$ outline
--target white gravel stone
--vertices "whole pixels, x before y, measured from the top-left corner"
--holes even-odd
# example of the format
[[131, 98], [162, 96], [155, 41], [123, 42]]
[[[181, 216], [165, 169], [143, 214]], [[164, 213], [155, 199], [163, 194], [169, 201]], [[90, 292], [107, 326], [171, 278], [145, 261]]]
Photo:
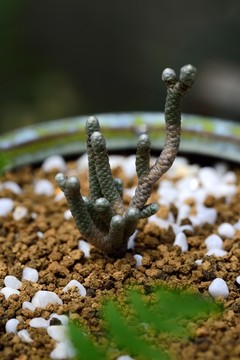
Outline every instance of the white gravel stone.
[[133, 358], [128, 355], [122, 355], [117, 358], [115, 359], [118, 360], [135, 360]]
[[38, 238], [43, 238], [44, 235], [43, 232], [39, 231], [37, 231], [37, 234]]
[[239, 275], [236, 279], [236, 281], [240, 286], [240, 277]]
[[223, 173], [222, 180], [225, 183], [235, 183], [237, 182], [237, 178], [235, 173], [232, 171], [227, 171], [224, 175]]
[[41, 179], [41, 180], [36, 181], [34, 187], [34, 192], [39, 195], [44, 195], [49, 196], [53, 194], [54, 190], [53, 185], [49, 180], [45, 179]]
[[64, 172], [66, 169], [66, 165], [65, 161], [63, 157], [59, 155], [52, 155], [54, 156], [50, 156], [46, 159], [45, 160], [42, 165], [42, 170], [45, 172], [50, 172], [54, 170], [59, 170], [57, 171]]
[[134, 230], [136, 231], [130, 236], [128, 240], [127, 249], [134, 249], [135, 245], [135, 240], [138, 233], [138, 230]]
[[17, 334], [22, 341], [27, 343], [31, 343], [33, 341], [31, 337], [30, 336], [29, 332], [25, 329], [23, 329], [19, 331], [18, 332]]
[[34, 282], [38, 282], [39, 276], [39, 274], [37, 270], [33, 268], [29, 267], [25, 267], [23, 270], [22, 275], [22, 281], [25, 280], [26, 280]]
[[235, 233], [235, 229], [233, 225], [229, 223], [222, 223], [218, 228], [217, 230], [219, 234], [220, 235], [230, 239], [233, 238], [233, 237]]
[[6, 322], [5, 329], [7, 333], [15, 333], [16, 335], [17, 331], [17, 327], [20, 322], [18, 319], [14, 318], [10, 319]]
[[15, 294], [19, 295], [20, 293], [20, 291], [15, 289], [13, 289], [9, 287], [4, 287], [0, 290], [0, 294], [1, 292], [5, 297], [6, 300], [8, 300], [8, 299], [11, 295]]
[[216, 234], [210, 234], [205, 240], [205, 244], [207, 248], [207, 250], [216, 249], [223, 249], [223, 240]]
[[207, 189], [211, 190], [218, 184], [220, 180], [219, 175], [216, 170], [212, 167], [203, 167], [199, 169], [199, 178], [203, 187], [204, 187]]
[[136, 268], [137, 268], [137, 267], [142, 265], [142, 260], [143, 256], [139, 254], [135, 254], [134, 257], [136, 261], [136, 266], [135, 264]]
[[202, 265], [203, 260], [201, 259], [197, 259], [196, 261], [195, 259], [195, 263], [198, 265]]
[[61, 341], [65, 341], [67, 338], [67, 328], [65, 326], [61, 325], [51, 325], [47, 328], [47, 332], [50, 337], [59, 342]]
[[84, 286], [76, 280], [72, 280], [63, 288], [63, 292], [65, 292], [69, 290], [69, 289], [73, 287], [77, 287], [79, 290], [79, 294], [82, 296], [86, 296], [86, 290]]
[[58, 297], [58, 295], [53, 292], [49, 291], [40, 290], [36, 292], [36, 293], [32, 299], [32, 303], [35, 307], [39, 307], [44, 308], [49, 304], [57, 304], [61, 305], [63, 304], [62, 300]]
[[209, 249], [211, 250], [207, 251], [206, 256], [213, 256], [211, 255], [218, 257], [224, 256], [228, 254], [227, 253], [225, 250], [217, 248], [216, 249], [212, 248], [214, 249]]
[[1, 198], [0, 201], [0, 216], [5, 216], [9, 213], [12, 212], [12, 211], [14, 207], [14, 203], [12, 199], [8, 198]]
[[90, 255], [91, 245], [87, 242], [84, 240], [79, 240], [78, 245], [79, 250], [83, 251], [85, 257], [88, 257], [86, 258], [90, 257]]
[[[217, 219], [217, 210], [213, 208], [208, 208], [202, 205], [198, 205], [196, 208], [197, 212], [197, 215], [196, 215], [198, 222], [199, 220], [200, 225], [207, 224], [211, 224], [211, 225], [215, 224], [215, 223]], [[192, 219], [191, 215], [190, 217], [189, 216], [190, 220]]]
[[5, 286], [13, 289], [20, 289], [22, 284], [22, 282], [18, 280], [15, 276], [9, 275], [8, 275], [4, 278], [4, 282]]
[[131, 178], [135, 176], [136, 175], [135, 160], [136, 159], [135, 155], [131, 155], [127, 157], [122, 164], [122, 166], [124, 173], [127, 178]]
[[234, 224], [234, 228], [238, 230], [240, 230], [240, 220]]
[[27, 216], [28, 212], [28, 209], [26, 207], [22, 206], [21, 207], [20, 205], [16, 207], [13, 212], [13, 218], [15, 221], [19, 221]]
[[174, 245], [178, 245], [182, 250], [182, 252], [184, 252], [188, 251], [188, 244], [186, 235], [182, 232], [180, 232], [176, 234], [175, 238]]
[[65, 196], [63, 192], [59, 192], [59, 194], [58, 192], [54, 199], [54, 201], [58, 202], [59, 201], [65, 198]]
[[109, 157], [109, 161], [111, 169], [114, 169], [118, 167], [122, 167], [122, 164], [124, 164], [126, 160], [127, 159], [123, 156], [119, 155], [110, 155]]
[[49, 325], [49, 321], [42, 317], [37, 317], [32, 319], [31, 319], [29, 323], [30, 326], [34, 328], [47, 328]]
[[229, 294], [229, 290], [227, 285], [225, 281], [221, 278], [217, 278], [213, 280], [208, 289], [209, 292], [211, 296], [215, 298], [218, 297], [222, 297], [227, 298]]
[[16, 183], [12, 181], [7, 181], [1, 184], [0, 185], [0, 190], [4, 189], [8, 189], [9, 190], [15, 194], [20, 194], [22, 191], [21, 187]]
[[84, 154], [76, 161], [77, 167], [79, 171], [83, 172], [88, 169], [88, 157], [86, 152], [85, 154]]
[[72, 358], [75, 356], [75, 352], [71, 343], [70, 342], [70, 341], [65, 340], [67, 341], [61, 342], [57, 342], [55, 347], [50, 354], [50, 358], [52, 359], [63, 360], [67, 359]]
[[191, 209], [189, 205], [185, 204], [181, 204], [178, 208], [177, 224], [180, 224], [182, 220], [188, 217]]
[[70, 210], [68, 208], [64, 213], [64, 219], [66, 220], [70, 220], [72, 218], [72, 214]]
[[27, 309], [31, 311], [35, 311], [35, 307], [32, 303], [28, 301], [24, 301], [22, 305], [22, 306], [23, 309]]
[[50, 321], [54, 318], [55, 318], [59, 320], [60, 320], [62, 325], [67, 326], [69, 321], [69, 320], [68, 316], [64, 315], [60, 315], [56, 313], [52, 313], [50, 316], [49, 321]]

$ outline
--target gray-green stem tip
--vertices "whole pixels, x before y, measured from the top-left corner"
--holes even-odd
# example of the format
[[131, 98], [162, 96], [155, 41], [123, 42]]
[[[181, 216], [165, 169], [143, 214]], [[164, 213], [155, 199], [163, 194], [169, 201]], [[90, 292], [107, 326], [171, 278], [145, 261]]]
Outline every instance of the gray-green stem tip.
[[80, 183], [77, 177], [76, 176], [72, 176], [68, 178], [67, 181], [67, 186], [68, 188], [73, 190], [76, 191], [74, 190], [79, 190], [80, 188]]
[[170, 68], [166, 68], [163, 72], [162, 75], [162, 79], [165, 83], [170, 84], [172, 83], [173, 84], [177, 81], [177, 77], [175, 72], [174, 70]]
[[110, 205], [109, 201], [105, 198], [98, 198], [95, 203], [95, 205], [100, 212], [105, 210], [109, 208], [110, 206]]
[[106, 142], [101, 132], [96, 131], [95, 130], [91, 136], [91, 143], [95, 150], [98, 151], [102, 150], [106, 148]]
[[188, 86], [192, 86], [193, 83], [196, 75], [197, 70], [196, 69], [193, 65], [189, 64], [184, 66], [183, 66], [180, 71], [180, 76], [179, 78], [181, 82]]
[[58, 173], [55, 177], [55, 179], [62, 191], [64, 191], [66, 184], [66, 180], [67, 180], [64, 174], [62, 173]]
[[99, 131], [100, 129], [99, 121], [98, 121], [97, 117], [93, 116], [92, 116], [88, 117], [88, 118], [86, 122], [86, 132], [88, 136], [92, 136], [90, 135], [95, 131]]
[[142, 148], [148, 148], [151, 144], [151, 142], [148, 134], [141, 134], [139, 137], [138, 142], [138, 146], [140, 146]]

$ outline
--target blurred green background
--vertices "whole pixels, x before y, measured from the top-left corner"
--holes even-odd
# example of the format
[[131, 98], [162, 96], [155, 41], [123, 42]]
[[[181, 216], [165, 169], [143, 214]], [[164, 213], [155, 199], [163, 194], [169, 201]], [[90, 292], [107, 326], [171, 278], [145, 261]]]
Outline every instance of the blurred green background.
[[184, 111], [200, 114], [231, 118], [238, 120], [240, 116], [240, 0], [189, 1], [185, 0], [123, 0], [119, 1], [107, 0], [34, 0], [1, 0], [0, 5], [0, 132], [37, 122], [77, 115], [105, 112], [144, 110], [145, 111], [163, 111], [166, 87], [161, 83], [161, 73], [165, 67], [172, 67], [178, 72], [182, 65], [191, 63], [198, 68], [198, 76], [193, 90], [185, 100]]

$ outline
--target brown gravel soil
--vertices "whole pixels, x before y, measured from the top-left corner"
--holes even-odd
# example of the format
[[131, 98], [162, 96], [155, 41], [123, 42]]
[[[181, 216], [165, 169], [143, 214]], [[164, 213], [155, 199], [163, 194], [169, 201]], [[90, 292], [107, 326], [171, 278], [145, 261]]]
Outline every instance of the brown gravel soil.
[[[240, 273], [240, 229], [236, 227], [233, 237], [221, 236], [226, 256], [206, 256], [206, 245], [204, 241], [210, 234], [217, 234], [219, 225], [225, 222], [235, 225], [240, 219], [240, 173], [238, 168], [233, 169], [237, 177], [237, 193], [229, 198], [223, 196], [218, 198], [208, 195], [204, 202], [205, 207], [217, 209], [217, 218], [215, 223], [195, 226], [193, 230], [183, 230], [187, 237], [188, 251], [182, 252], [180, 246], [173, 246], [175, 235], [172, 227], [162, 228], [154, 223], [143, 219], [139, 222], [134, 249], [130, 249], [122, 259], [108, 258], [95, 248], [91, 248], [90, 257], [86, 257], [77, 245], [81, 237], [75, 226], [72, 218], [64, 218], [67, 205], [65, 199], [55, 200], [59, 190], [54, 180], [55, 172], [45, 172], [40, 168], [26, 167], [1, 175], [0, 182], [15, 181], [23, 190], [18, 195], [5, 188], [0, 189], [0, 198], [11, 198], [14, 202], [14, 209], [5, 216], [0, 217], [0, 289], [4, 287], [4, 280], [7, 275], [12, 275], [21, 280], [23, 270], [26, 266], [36, 269], [40, 279], [36, 282], [23, 280], [19, 294], [12, 295], [6, 300], [4, 294], [0, 293], [0, 360], [30, 360], [49, 359], [56, 342], [47, 334], [46, 328], [34, 328], [29, 325], [31, 319], [38, 317], [48, 319], [52, 313], [67, 314], [71, 317], [80, 318], [95, 333], [100, 332], [98, 313], [103, 297], [113, 295], [122, 296], [125, 286], [134, 283], [144, 290], [157, 284], [165, 284], [175, 287], [182, 286], [210, 297], [208, 289], [215, 277], [225, 279], [230, 294], [225, 298], [221, 297], [215, 300], [223, 304], [224, 310], [220, 317], [211, 317], [195, 325], [195, 334], [185, 341], [165, 341], [173, 359], [240, 360], [240, 286], [236, 280]], [[46, 290], [54, 292], [61, 298], [63, 305], [49, 305], [44, 308], [37, 307], [34, 311], [22, 308], [23, 301], [30, 301], [38, 290]], [[13, 317], [19, 320], [17, 331], [27, 329], [33, 341], [29, 343], [22, 341], [16, 333], [6, 333], [5, 326], [7, 321]], [[53, 184], [54, 190], [52, 195], [35, 194], [34, 187], [37, 179], [47, 179]], [[173, 204], [160, 207], [158, 217], [166, 219], [170, 211], [176, 219], [178, 212], [177, 206]], [[86, 296], [81, 296], [75, 287], [64, 293], [63, 288], [73, 279], [79, 281], [86, 289]], [[13, 213], [22, 206], [27, 209], [26, 216], [18, 220], [14, 220]], [[86, 173], [81, 173], [80, 178], [83, 193], [87, 193]], [[193, 214], [195, 210], [195, 200], [190, 198], [185, 201], [190, 207]], [[142, 254], [142, 264], [136, 268], [135, 254]], [[68, 162], [68, 170], [76, 173], [74, 162]], [[136, 180], [127, 178], [125, 184], [130, 188]], [[113, 174], [123, 176], [122, 169], [115, 169]], [[191, 224], [189, 217], [181, 220], [181, 224]], [[109, 359], [116, 359], [122, 352], [109, 355]], [[125, 194], [125, 202], [129, 202], [129, 196]], [[195, 263], [197, 259], [202, 259], [202, 264]], [[155, 192], [152, 197], [156, 198]]]

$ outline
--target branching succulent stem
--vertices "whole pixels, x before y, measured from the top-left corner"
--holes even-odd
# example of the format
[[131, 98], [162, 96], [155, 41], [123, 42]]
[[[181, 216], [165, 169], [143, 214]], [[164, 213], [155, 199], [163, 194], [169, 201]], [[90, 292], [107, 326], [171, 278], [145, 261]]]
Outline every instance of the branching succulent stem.
[[142, 134], [139, 138], [136, 157], [136, 171], [139, 179], [136, 191], [127, 210], [123, 204], [123, 185], [120, 179], [113, 179], [106, 147], [106, 142], [100, 130], [98, 119], [93, 116], [89, 117], [86, 123], [87, 145], [87, 150], [89, 166], [89, 197], [81, 197], [79, 180], [75, 177], [68, 178], [62, 174], [57, 174], [56, 180], [64, 193], [78, 229], [85, 239], [105, 253], [111, 256], [120, 257], [126, 252], [129, 237], [134, 233], [139, 219], [149, 217], [158, 211], [158, 204], [146, 204], [157, 181], [171, 166], [177, 154], [180, 142], [181, 124], [181, 103], [183, 97], [191, 87], [195, 77], [196, 69], [191, 65], [182, 67], [178, 81], [174, 71], [166, 68], [163, 73], [162, 78], [167, 87], [167, 95], [165, 108], [166, 138], [163, 150], [154, 165], [150, 168], [150, 140], [147, 134]]

